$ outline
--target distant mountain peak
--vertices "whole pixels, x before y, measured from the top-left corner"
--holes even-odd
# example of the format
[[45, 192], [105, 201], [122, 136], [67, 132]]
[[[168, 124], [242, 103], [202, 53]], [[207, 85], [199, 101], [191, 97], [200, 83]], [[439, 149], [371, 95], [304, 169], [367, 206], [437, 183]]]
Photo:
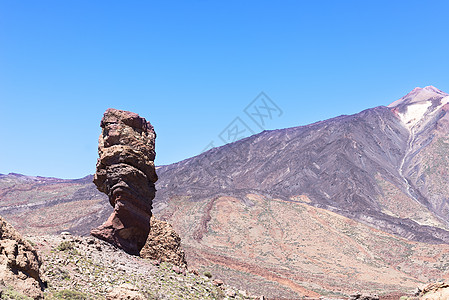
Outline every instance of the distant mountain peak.
[[396, 101], [395, 101], [387, 106], [392, 108], [400, 106], [402, 104], [410, 104], [425, 101], [427, 101], [433, 98], [440, 97], [445, 97], [449, 96], [448, 94], [442, 91], [435, 87], [430, 85], [423, 88], [419, 87], [414, 88], [413, 90], [403, 97]]
[[429, 91], [430, 91], [443, 95], [448, 95], [448, 94], [431, 85], [429, 86], [427, 86], [423, 89]]
[[423, 88], [417, 87], [400, 99], [388, 105], [398, 116], [405, 125], [410, 129], [427, 118], [425, 117], [432, 115], [444, 105], [449, 103], [449, 95], [446, 93], [433, 86], [427, 86]]

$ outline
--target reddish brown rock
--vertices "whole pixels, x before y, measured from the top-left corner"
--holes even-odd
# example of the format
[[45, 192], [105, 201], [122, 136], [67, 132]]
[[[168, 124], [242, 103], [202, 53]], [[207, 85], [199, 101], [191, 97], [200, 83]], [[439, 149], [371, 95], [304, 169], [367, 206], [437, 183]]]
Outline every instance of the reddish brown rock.
[[187, 267], [187, 263], [185, 258], [185, 254], [181, 246], [181, 239], [170, 224], [152, 217], [151, 220], [151, 229], [145, 245], [140, 252], [140, 256], [144, 258], [172, 263], [176, 266], [183, 268]]
[[110, 204], [114, 207], [114, 211], [105, 223], [99, 227], [91, 231], [92, 235], [115, 245], [131, 254], [138, 255], [141, 249], [145, 244], [150, 228], [152, 201], [156, 192], [154, 184], [157, 180], [154, 164], [155, 154], [155, 140], [156, 136], [153, 126], [143, 118], [132, 112], [113, 109], [108, 109], [105, 113], [101, 122], [102, 132], [100, 136], [98, 149], [99, 153], [94, 181], [99, 191], [108, 194]]

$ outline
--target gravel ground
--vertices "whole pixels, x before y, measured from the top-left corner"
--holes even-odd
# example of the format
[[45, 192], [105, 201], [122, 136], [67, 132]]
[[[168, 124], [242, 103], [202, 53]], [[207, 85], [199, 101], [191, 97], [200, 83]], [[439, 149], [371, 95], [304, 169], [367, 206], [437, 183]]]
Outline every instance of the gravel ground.
[[48, 287], [45, 292], [45, 299], [105, 299], [106, 295], [115, 287], [125, 284], [130, 284], [134, 286], [148, 299], [259, 299], [259, 297], [251, 296], [245, 291], [240, 291], [224, 285], [220, 282], [184, 269], [169, 264], [152, 261], [129, 255], [107, 243], [92, 237], [83, 237], [68, 235], [58, 236], [31, 236], [27, 237], [37, 250], [43, 262], [41, 269], [44, 278], [48, 283]]

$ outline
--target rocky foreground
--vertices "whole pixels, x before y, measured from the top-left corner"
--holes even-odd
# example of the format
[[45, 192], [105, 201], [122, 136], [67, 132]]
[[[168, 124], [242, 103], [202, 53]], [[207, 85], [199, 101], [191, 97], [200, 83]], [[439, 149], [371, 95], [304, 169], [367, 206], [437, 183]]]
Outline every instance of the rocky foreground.
[[[195, 269], [188, 270], [183, 252], [179, 247], [179, 238], [168, 223], [155, 220], [151, 223], [159, 230], [153, 232], [158, 236], [150, 235], [143, 254], [139, 257], [128, 254], [115, 246], [93, 237], [74, 236], [66, 231], [60, 235], [30, 236], [23, 237], [0, 216], [0, 299], [34, 299], [102, 299], [115, 300], [126, 299], [133, 300], [156, 299], [256, 299], [246, 292], [234, 289], [214, 278], [210, 272], [199, 273]], [[153, 247], [151, 243], [157, 243], [158, 247]], [[147, 259], [152, 256], [157, 259]]]
[[[251, 295], [245, 291], [236, 289], [226, 285], [220, 280], [214, 279], [214, 275], [209, 272], [200, 275], [197, 270], [179, 267], [170, 263], [140, 258], [126, 253], [110, 244], [92, 237], [73, 236], [69, 234], [62, 235], [32, 236], [25, 237], [25, 243], [29, 244], [39, 254], [42, 264], [40, 268], [40, 277], [46, 286], [41, 296], [29, 297], [16, 290], [15, 284], [1, 286], [1, 299], [104, 299], [108, 300], [131, 299], [137, 300], [152, 299], [273, 299], [262, 296]], [[379, 296], [371, 294], [356, 293], [348, 297], [336, 297], [303, 298], [308, 299], [336, 300], [341, 299], [388, 300], [449, 299], [448, 283], [435, 283], [417, 290], [420, 295], [403, 295], [399, 294]]]
[[92, 237], [83, 237], [66, 235], [58, 236], [44, 236], [26, 237], [42, 257], [41, 276], [47, 283], [48, 287], [44, 291], [44, 299], [202, 299], [258, 299], [258, 297], [248, 295], [245, 291], [239, 291], [224, 285], [221, 281], [215, 280], [210, 273], [200, 274], [194, 270], [190, 271], [166, 262], [144, 259], [126, 253], [110, 244]]
[[[179, 251], [179, 238], [168, 224], [156, 220], [154, 227], [159, 229], [155, 233], [159, 239], [151, 237], [147, 240], [163, 245], [155, 251], [150, 242], [146, 244], [146, 257], [151, 257], [156, 252], [163, 257], [153, 260], [131, 255], [113, 245], [93, 237], [74, 236], [67, 232], [56, 235], [22, 237], [15, 229], [0, 217], [0, 299], [99, 299], [113, 300], [126, 299], [134, 300], [155, 299], [267, 299], [263, 296], [254, 296], [226, 285], [207, 271], [200, 275], [196, 269], [188, 269], [182, 251]], [[362, 300], [393, 299], [411, 300], [416, 299], [447, 299], [449, 295], [449, 283], [440, 282], [418, 289], [417, 296], [404, 296], [400, 295], [380, 296], [357, 293], [348, 298], [343, 296], [338, 299]], [[330, 299], [322, 296], [318, 299]], [[166, 261], [174, 261], [174, 265]]]

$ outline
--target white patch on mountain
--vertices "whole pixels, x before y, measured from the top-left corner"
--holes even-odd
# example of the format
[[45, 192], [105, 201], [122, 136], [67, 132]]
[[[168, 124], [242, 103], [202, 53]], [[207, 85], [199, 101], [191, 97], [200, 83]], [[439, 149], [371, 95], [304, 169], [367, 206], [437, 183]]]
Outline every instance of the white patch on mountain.
[[399, 113], [399, 117], [400, 117], [402, 122], [409, 128], [411, 128], [415, 126], [423, 117], [432, 103], [430, 101], [427, 101], [423, 102], [417, 103], [407, 106], [405, 113]]
[[[428, 86], [424, 88], [417, 87], [408, 94], [400, 99], [388, 105], [389, 108], [398, 108], [398, 115], [402, 121], [409, 130], [414, 127], [419, 123], [425, 122], [426, 119], [436, 113], [441, 107], [449, 102], [449, 95], [432, 86]], [[432, 106], [432, 101], [437, 98], [442, 98], [438, 106]]]

